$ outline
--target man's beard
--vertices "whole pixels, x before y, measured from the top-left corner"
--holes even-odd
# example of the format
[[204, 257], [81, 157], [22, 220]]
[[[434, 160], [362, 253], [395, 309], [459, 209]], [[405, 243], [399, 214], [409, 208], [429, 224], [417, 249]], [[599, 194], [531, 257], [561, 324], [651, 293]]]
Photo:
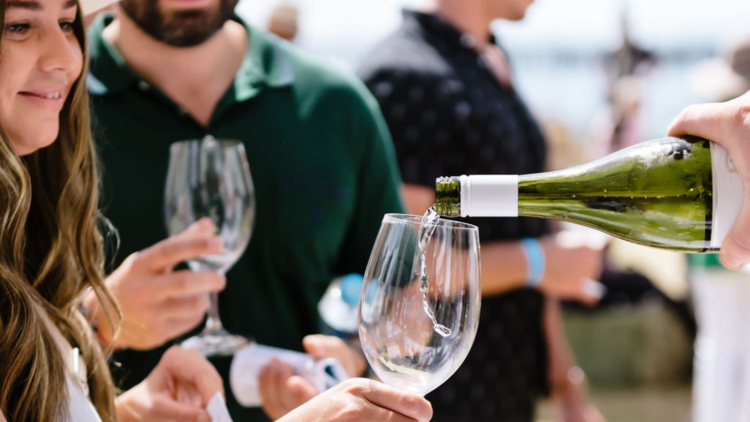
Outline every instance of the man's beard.
[[198, 45], [206, 41], [222, 28], [225, 22], [232, 18], [238, 0], [219, 0], [218, 11], [190, 10], [181, 11], [165, 14], [160, 11], [157, 0], [122, 0], [120, 4], [124, 12], [145, 32], [154, 39], [176, 47], [189, 47]]

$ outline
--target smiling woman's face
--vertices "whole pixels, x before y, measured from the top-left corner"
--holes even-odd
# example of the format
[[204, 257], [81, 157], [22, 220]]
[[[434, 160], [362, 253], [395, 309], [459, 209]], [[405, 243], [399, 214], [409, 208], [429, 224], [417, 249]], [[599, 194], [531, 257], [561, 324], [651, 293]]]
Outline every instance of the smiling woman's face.
[[5, 132], [11, 146], [18, 155], [26, 155], [51, 144], [57, 138], [60, 124], [60, 113], [73, 85], [82, 73], [83, 57], [80, 43], [75, 34], [73, 24], [77, 18], [78, 0], [7, 0], [0, 58], [0, 126]]

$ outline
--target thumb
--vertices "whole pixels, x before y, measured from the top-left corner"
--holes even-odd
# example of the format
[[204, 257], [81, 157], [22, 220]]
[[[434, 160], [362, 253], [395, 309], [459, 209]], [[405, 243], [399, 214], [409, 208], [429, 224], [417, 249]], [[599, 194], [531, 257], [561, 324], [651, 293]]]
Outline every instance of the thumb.
[[738, 220], [722, 246], [721, 253], [721, 258], [724, 265], [728, 268], [737, 270], [747, 265], [750, 260], [750, 195], [745, 195], [743, 207]]
[[305, 403], [319, 394], [316, 388], [306, 380], [299, 376], [292, 376], [287, 381], [287, 387], [292, 399], [296, 402], [296, 407]]
[[172, 346], [162, 357], [160, 364], [165, 368], [167, 375], [173, 384], [179, 384], [183, 383], [196, 391], [202, 399], [202, 404], [206, 406], [217, 392], [224, 393], [223, 386], [223, 380], [211, 363], [202, 356], [194, 349], [185, 350], [178, 346]]
[[189, 234], [191, 235], [200, 234], [207, 235], [214, 234], [216, 231], [216, 226], [213, 221], [208, 217], [203, 217], [191, 225], [181, 233], [179, 235]]
[[725, 115], [726, 105], [719, 103], [713, 103], [711, 104], [705, 104], [695, 105], [688, 107], [673, 121], [668, 130], [668, 136], [691, 135], [702, 137], [722, 144], [727, 136], [727, 119]]
[[336, 350], [340, 350], [344, 346], [343, 341], [336, 337], [321, 335], [308, 335], [303, 340], [303, 346], [306, 352], [311, 355], [315, 359], [322, 359], [332, 357]]

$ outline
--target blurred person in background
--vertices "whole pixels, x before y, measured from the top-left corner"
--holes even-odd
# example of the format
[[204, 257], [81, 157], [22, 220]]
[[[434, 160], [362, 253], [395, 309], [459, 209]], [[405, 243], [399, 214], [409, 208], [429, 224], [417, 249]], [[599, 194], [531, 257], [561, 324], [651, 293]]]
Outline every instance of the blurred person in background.
[[[127, 388], [143, 380], [172, 342], [200, 325], [209, 303], [205, 293], [227, 287], [219, 296], [221, 318], [227, 330], [277, 348], [302, 350], [304, 336], [318, 332], [317, 304], [330, 282], [339, 275], [364, 272], [384, 213], [403, 211], [398, 191], [400, 182], [388, 131], [375, 100], [360, 81], [240, 20], [234, 13], [237, 0], [172, 1], [168, 0], [123, 0], [115, 13], [101, 13], [90, 28], [91, 68], [87, 83], [92, 98], [93, 126], [104, 166], [104, 212], [121, 233], [121, 243], [115, 262], [119, 266], [106, 280], [122, 307], [122, 336], [115, 340], [106, 323], [106, 314], [94, 294], [86, 297], [85, 306], [98, 325], [99, 341], [117, 349], [113, 370], [119, 385]], [[243, 141], [255, 186], [257, 206], [253, 235], [248, 248], [224, 279], [212, 272], [173, 271], [180, 262], [214, 251], [209, 241], [190, 247], [175, 236], [168, 238], [164, 220], [164, 191], [171, 143], [187, 139], [201, 139], [208, 134]], [[294, 375], [290, 366], [278, 363], [271, 366], [261, 386], [264, 409], [242, 407], [227, 387], [227, 404], [234, 419], [249, 422], [277, 419], [311, 397], [312, 386]], [[359, 420], [402, 418], [398, 408], [376, 408], [361, 400], [363, 394], [387, 401], [416, 400], [418, 409], [426, 405], [422, 400], [381, 387], [353, 390], [343, 385], [358, 401], [323, 398], [330, 408], [351, 403]], [[352, 377], [365, 372], [365, 357], [339, 340], [317, 336], [305, 338], [304, 349], [316, 358], [336, 357]], [[232, 357], [211, 358], [227, 385]], [[347, 417], [346, 411], [325, 420]]]
[[299, 24], [299, 9], [296, 4], [287, 2], [281, 2], [274, 7], [269, 18], [267, 26], [268, 32], [288, 41], [293, 42], [298, 34]]
[[[544, 171], [547, 156], [545, 140], [534, 118], [516, 91], [507, 57], [490, 32], [490, 24], [494, 19], [522, 20], [532, 0], [436, 0], [422, 12], [405, 11], [402, 27], [366, 57], [358, 72], [379, 102], [393, 137], [405, 185], [404, 190], [408, 211], [419, 215], [435, 203], [434, 187], [436, 177], [466, 174], [524, 174]], [[600, 271], [601, 251], [582, 242], [563, 243], [545, 220], [515, 219], [473, 219], [469, 222], [480, 226], [483, 300], [479, 328], [473, 348], [461, 368], [446, 383], [428, 396], [433, 402], [436, 421], [495, 421], [532, 422], [538, 398], [551, 393], [560, 422], [598, 422], [604, 419], [587, 401], [582, 371], [575, 366], [561, 328], [558, 297], [595, 304], [599, 297], [588, 289]]]
[[621, 18], [621, 41], [620, 46], [605, 57], [605, 71], [608, 88], [610, 92], [614, 89], [615, 84], [621, 79], [629, 77], [635, 77], [642, 78], [657, 64], [658, 60], [656, 55], [652, 52], [641, 47], [633, 41], [630, 31], [630, 19], [628, 13], [628, 3], [623, 1], [622, 6], [623, 8], [620, 14]]
[[593, 161], [625, 148], [645, 141], [641, 115], [642, 91], [642, 80], [634, 76], [627, 76], [617, 80], [609, 93], [607, 104], [596, 113], [592, 120], [591, 137], [589, 147], [587, 151], [587, 161]]
[[[718, 255], [689, 255], [689, 271], [698, 325], [698, 334], [695, 345], [693, 394], [693, 422], [731, 421], [750, 421], [750, 402], [746, 399], [750, 393], [750, 333], [747, 322], [750, 318], [750, 274], [743, 272], [732, 272], [722, 267]], [[700, 63], [691, 72], [690, 81], [694, 90], [709, 100], [724, 101], [736, 98], [750, 90], [750, 35], [737, 40], [721, 57]]]
[[[643, 82], [648, 74], [658, 62], [656, 56], [651, 52], [637, 45], [632, 39], [629, 28], [629, 22], [627, 10], [622, 10], [621, 15], [621, 23], [622, 40], [619, 47], [607, 55], [604, 60], [604, 69], [607, 85], [607, 94], [606, 105], [594, 116], [592, 126], [591, 146], [589, 149], [588, 160], [591, 161], [644, 141], [642, 123], [641, 108], [643, 95], [642, 90]], [[622, 3], [625, 8], [627, 3]]]

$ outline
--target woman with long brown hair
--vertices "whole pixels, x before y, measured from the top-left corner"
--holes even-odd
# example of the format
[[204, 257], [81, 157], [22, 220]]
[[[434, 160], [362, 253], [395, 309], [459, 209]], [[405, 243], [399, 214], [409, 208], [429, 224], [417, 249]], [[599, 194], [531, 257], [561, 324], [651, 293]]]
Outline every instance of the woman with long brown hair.
[[209, 420], [205, 408], [212, 395], [222, 390], [222, 381], [211, 365], [196, 353], [176, 348], [170, 351], [145, 383], [115, 399], [115, 389], [98, 344], [94, 341], [90, 327], [77, 308], [82, 292], [90, 288], [112, 309], [118, 309], [102, 282], [103, 264], [102, 243], [98, 228], [96, 157], [91, 139], [85, 81], [85, 35], [77, 0], [0, 0], [0, 19], [4, 23], [0, 36], [0, 409], [10, 421], [105, 420], [172, 420]]
[[[114, 333], [121, 317], [117, 304], [103, 283], [102, 239], [98, 227], [102, 219], [98, 211], [97, 164], [89, 126], [88, 101], [84, 79], [86, 64], [85, 33], [77, 0], [0, 0], [0, 119], [0, 421], [5, 422], [3, 415], [13, 422], [60, 421], [91, 422], [106, 421], [209, 421], [206, 405], [222, 388], [222, 380], [212, 366], [196, 352], [172, 347], [145, 381], [115, 399], [115, 389], [102, 352], [78, 306], [84, 292], [90, 288], [107, 308]], [[349, 421], [376, 420], [386, 422], [428, 421], [432, 415], [430, 404], [422, 398], [368, 380], [350, 380], [310, 401], [281, 420], [286, 421]], [[202, 222], [183, 235], [198, 243], [211, 244], [217, 240]]]

